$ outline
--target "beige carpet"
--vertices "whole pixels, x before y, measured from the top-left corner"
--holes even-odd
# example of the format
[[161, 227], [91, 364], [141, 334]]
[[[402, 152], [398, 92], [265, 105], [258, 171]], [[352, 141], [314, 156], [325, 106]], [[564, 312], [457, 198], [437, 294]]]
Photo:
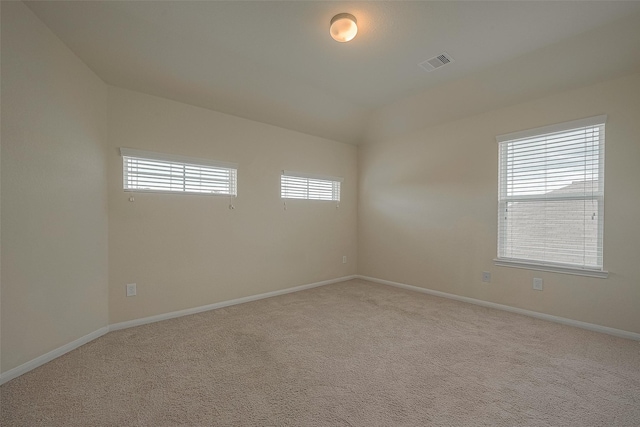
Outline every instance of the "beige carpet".
[[19, 426], [499, 426], [640, 426], [640, 343], [521, 316], [356, 280], [120, 331], [113, 332], [0, 387], [2, 427]]

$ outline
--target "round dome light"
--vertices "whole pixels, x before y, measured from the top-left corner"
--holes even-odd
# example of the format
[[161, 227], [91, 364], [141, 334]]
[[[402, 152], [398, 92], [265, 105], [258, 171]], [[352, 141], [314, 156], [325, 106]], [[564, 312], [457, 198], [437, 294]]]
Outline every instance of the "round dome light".
[[330, 24], [330, 34], [333, 39], [339, 42], [347, 42], [355, 38], [358, 30], [356, 18], [352, 15], [348, 13], [342, 13], [332, 17]]

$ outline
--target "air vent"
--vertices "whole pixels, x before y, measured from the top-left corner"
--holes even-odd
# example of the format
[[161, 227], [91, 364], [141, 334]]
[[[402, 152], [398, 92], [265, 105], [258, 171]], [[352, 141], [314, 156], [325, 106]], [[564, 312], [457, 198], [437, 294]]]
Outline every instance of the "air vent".
[[453, 58], [447, 53], [443, 53], [418, 64], [422, 68], [426, 71], [430, 72], [436, 69], [453, 62]]

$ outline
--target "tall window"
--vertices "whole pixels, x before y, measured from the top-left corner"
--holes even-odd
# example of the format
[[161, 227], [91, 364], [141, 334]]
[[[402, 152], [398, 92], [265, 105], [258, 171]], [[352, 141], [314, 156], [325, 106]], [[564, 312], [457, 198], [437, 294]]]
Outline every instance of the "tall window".
[[498, 228], [498, 261], [537, 265], [560, 271], [598, 272], [603, 270], [603, 231], [605, 116], [591, 118], [505, 135], [498, 137], [499, 147], [499, 205]]
[[286, 199], [300, 199], [319, 200], [340, 201], [340, 188], [343, 178], [322, 176], [288, 171], [282, 171], [281, 180], [281, 198]]
[[120, 148], [123, 159], [123, 187], [125, 191], [162, 192], [174, 192], [190, 194], [201, 194], [237, 196], [237, 165], [207, 160], [136, 150], [125, 148]]

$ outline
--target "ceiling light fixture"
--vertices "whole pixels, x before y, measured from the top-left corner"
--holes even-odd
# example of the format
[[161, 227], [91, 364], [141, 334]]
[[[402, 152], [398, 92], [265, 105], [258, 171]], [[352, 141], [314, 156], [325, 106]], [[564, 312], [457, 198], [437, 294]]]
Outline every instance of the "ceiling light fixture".
[[350, 41], [356, 36], [358, 30], [356, 18], [352, 15], [348, 13], [340, 13], [332, 18], [330, 22], [330, 35], [335, 40], [342, 43]]

